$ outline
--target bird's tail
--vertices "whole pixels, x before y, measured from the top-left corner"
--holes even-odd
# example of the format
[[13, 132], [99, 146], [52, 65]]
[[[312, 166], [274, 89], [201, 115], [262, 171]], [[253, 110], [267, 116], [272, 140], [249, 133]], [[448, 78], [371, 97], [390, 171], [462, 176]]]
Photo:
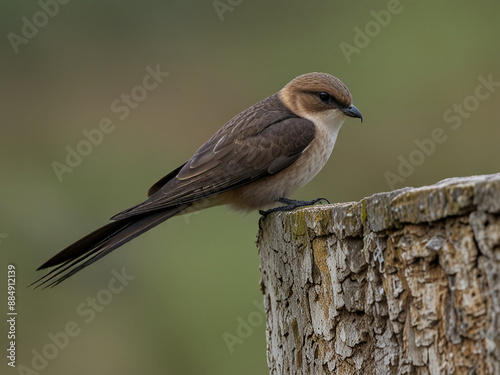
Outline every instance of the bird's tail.
[[98, 229], [79, 240], [58, 253], [40, 266], [37, 270], [44, 269], [55, 266], [59, 266], [30, 285], [36, 288], [41, 286], [48, 287], [54, 287], [84, 268], [141, 234], [147, 231], [183, 210], [190, 205], [179, 206], [135, 216], [127, 217], [110, 223]]

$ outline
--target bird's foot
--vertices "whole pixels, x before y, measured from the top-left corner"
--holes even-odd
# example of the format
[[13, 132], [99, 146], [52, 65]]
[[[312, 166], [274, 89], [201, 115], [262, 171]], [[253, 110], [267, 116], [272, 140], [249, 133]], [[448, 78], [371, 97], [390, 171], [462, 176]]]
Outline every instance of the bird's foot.
[[295, 200], [284, 198], [279, 198], [277, 201], [286, 205], [277, 207], [267, 210], [259, 210], [259, 212], [262, 216], [266, 216], [272, 212], [285, 211], [291, 211], [297, 208], [307, 206], [313, 205], [320, 201], [325, 201], [329, 204], [331, 203], [325, 198], [319, 198], [309, 201], [305, 201]]

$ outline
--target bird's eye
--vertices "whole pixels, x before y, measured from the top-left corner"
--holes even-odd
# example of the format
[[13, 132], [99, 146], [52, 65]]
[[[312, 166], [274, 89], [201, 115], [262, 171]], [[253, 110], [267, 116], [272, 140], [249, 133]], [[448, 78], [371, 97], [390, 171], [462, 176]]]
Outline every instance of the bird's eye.
[[318, 94], [319, 99], [325, 104], [330, 102], [331, 100], [331, 95], [325, 92], [322, 92]]

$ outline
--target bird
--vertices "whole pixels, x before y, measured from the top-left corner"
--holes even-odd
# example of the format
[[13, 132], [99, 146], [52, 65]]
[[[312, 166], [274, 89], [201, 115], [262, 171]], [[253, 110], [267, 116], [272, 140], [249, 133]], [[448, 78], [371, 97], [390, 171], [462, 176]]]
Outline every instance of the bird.
[[54, 287], [124, 244], [172, 217], [219, 205], [228, 205], [233, 209], [247, 211], [258, 210], [264, 217], [276, 211], [289, 211], [300, 207], [314, 204], [324, 198], [307, 201], [291, 200], [289, 196], [312, 179], [324, 166], [332, 153], [339, 131], [346, 117], [358, 118], [363, 121], [361, 113], [353, 104], [352, 96], [347, 86], [337, 78], [327, 73], [314, 72], [301, 75], [293, 79], [279, 91], [244, 110], [226, 123], [184, 163], [156, 182], [148, 191], [146, 200], [113, 216], [110, 222], [70, 245], [42, 264], [36, 271], [56, 267], [30, 285], [36, 287]]

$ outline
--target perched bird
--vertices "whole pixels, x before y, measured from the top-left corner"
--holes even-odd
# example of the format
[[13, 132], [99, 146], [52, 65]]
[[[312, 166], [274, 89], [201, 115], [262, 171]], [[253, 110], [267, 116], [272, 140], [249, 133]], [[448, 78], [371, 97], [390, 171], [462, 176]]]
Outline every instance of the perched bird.
[[339, 79], [327, 73], [308, 73], [295, 78], [277, 93], [255, 104], [237, 115], [228, 122], [197, 150], [193, 157], [158, 181], [149, 189], [147, 200], [112, 217], [111, 222], [89, 234], [66, 248], [41, 265], [37, 270], [58, 266], [33, 284], [49, 286], [55, 286], [112, 251], [171, 217], [214, 206], [227, 204], [238, 210], [266, 209], [279, 203], [285, 204], [259, 213], [266, 215], [272, 212], [292, 210], [298, 207], [313, 204], [321, 199], [309, 201], [297, 201], [286, 198], [293, 192], [307, 183], [322, 169], [332, 152], [339, 129], [347, 116], [362, 119], [362, 115], [352, 103], [351, 93]]

